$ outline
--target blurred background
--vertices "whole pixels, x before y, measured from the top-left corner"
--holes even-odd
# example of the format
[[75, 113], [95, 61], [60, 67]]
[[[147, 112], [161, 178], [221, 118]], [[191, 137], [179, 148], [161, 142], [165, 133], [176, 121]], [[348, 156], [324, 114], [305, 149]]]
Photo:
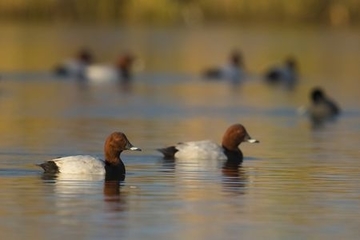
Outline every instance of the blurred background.
[[[5, 0], [0, 2], [1, 46], [3, 56], [0, 60], [1, 71], [24, 70], [47, 70], [63, 58], [74, 55], [80, 47], [89, 47], [95, 52], [98, 61], [111, 61], [119, 51], [130, 50], [135, 52], [145, 59], [147, 70], [154, 71], [166, 69], [197, 72], [208, 64], [221, 61], [232, 48], [239, 48], [244, 52], [246, 65], [250, 70], [259, 71], [275, 61], [280, 61], [286, 54], [293, 54], [301, 59], [301, 69], [303, 73], [313, 72], [319, 62], [328, 61], [328, 57], [336, 57], [341, 64], [346, 60], [348, 66], [341, 66], [343, 71], [351, 70], [355, 61], [347, 54], [350, 48], [356, 47], [358, 35], [356, 30], [360, 22], [360, 2], [353, 0], [334, 1], [324, 0], [313, 1], [309, 0], [302, 1], [262, 0], [253, 1], [247, 0], [207, 1], [195, 0], [156, 0], [152, 1], [140, 0], [129, 1], [115, 0], [94, 1], [52, 0], [19, 0], [9, 1]], [[324, 44], [332, 44], [337, 46], [342, 43], [340, 37], [351, 41], [335, 49], [333, 53], [324, 52]], [[152, 51], [158, 54], [169, 54], [161, 57], [154, 57]], [[176, 48], [172, 48], [171, 43], [176, 44]], [[159, 44], [154, 46], [154, 40]]]
[[[8, 92], [6, 85], [20, 92], [19, 94], [3, 94], [3, 111], [14, 111], [17, 106], [22, 113], [28, 99], [46, 98], [53, 96], [52, 102], [63, 101], [62, 92], [56, 90], [58, 85], [70, 85], [59, 80], [53, 71], [60, 65], [71, 60], [77, 61], [83, 48], [91, 54], [92, 63], [97, 64], [116, 65], [120, 55], [129, 54], [135, 58], [131, 71], [134, 93], [144, 94], [154, 100], [156, 106], [170, 100], [180, 104], [183, 98], [187, 101], [190, 108], [201, 102], [198, 107], [202, 109], [212, 103], [216, 98], [209, 102], [212, 94], [219, 93], [224, 86], [223, 82], [204, 81], [202, 73], [209, 68], [227, 66], [230, 53], [235, 50], [241, 52], [241, 70], [245, 72], [249, 81], [241, 87], [241, 94], [235, 95], [244, 99], [228, 99], [246, 105], [248, 100], [258, 107], [263, 107], [273, 103], [275, 107], [291, 102], [290, 109], [294, 109], [309, 103], [309, 90], [315, 86], [321, 86], [350, 109], [356, 109], [360, 74], [360, 44], [359, 23], [360, 2], [352, 0], [336, 1], [320, 0], [316, 1], [248, 0], [207, 1], [195, 0], [156, 0], [152, 1], [140, 0], [129, 1], [113, 0], [96, 1], [48, 0], [21, 0], [5, 1], [0, 2], [0, 47], [1, 51], [0, 70], [3, 91]], [[270, 68], [281, 65], [290, 56], [296, 60], [298, 85], [290, 94], [285, 91], [279, 95], [263, 83], [262, 78]], [[166, 95], [166, 87], [170, 87], [181, 96], [168, 99]], [[104, 89], [96, 87], [90, 89], [99, 94], [105, 94]], [[10, 104], [6, 102], [10, 95], [16, 97]], [[72, 102], [82, 104], [91, 102], [75, 100]], [[154, 108], [158, 111], [168, 111], [168, 108]], [[148, 108], [146, 100], [141, 108]], [[245, 94], [250, 94], [254, 98], [248, 98]], [[10, 112], [7, 116], [18, 116]], [[11, 80], [27, 81], [19, 83]], [[281, 96], [285, 98], [273, 100]]]

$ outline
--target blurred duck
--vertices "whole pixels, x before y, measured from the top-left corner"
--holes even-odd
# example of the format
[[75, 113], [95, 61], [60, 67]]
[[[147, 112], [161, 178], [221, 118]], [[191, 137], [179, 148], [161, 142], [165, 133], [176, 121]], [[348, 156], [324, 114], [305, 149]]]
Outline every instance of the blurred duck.
[[94, 59], [92, 54], [90, 50], [85, 48], [80, 50], [74, 59], [69, 59], [65, 61], [61, 64], [56, 67], [55, 68], [54, 72], [57, 76], [67, 78], [73, 78], [81, 80], [85, 79], [85, 72], [86, 68], [92, 64], [93, 64]]
[[66, 174], [89, 175], [105, 175], [105, 180], [114, 180], [121, 181], [125, 179], [125, 172], [126, 174], [125, 166], [120, 157], [123, 150], [141, 151], [141, 149], [132, 145], [129, 141], [124, 133], [120, 132], [114, 132], [108, 136], [105, 142], [104, 149], [104, 154], [105, 160], [100, 159], [92, 156], [86, 155], [80, 155], [64, 157], [48, 160], [38, 165], [43, 168], [45, 173], [54, 174], [61, 174], [68, 175]]
[[294, 86], [298, 79], [298, 69], [297, 62], [294, 57], [290, 57], [285, 60], [285, 61], [283, 66], [279, 66], [268, 69], [266, 73], [265, 74], [265, 79], [268, 83], [275, 84], [283, 84], [286, 86], [290, 86], [288, 87]]
[[118, 82], [121, 84], [127, 84], [130, 82], [132, 75], [132, 66], [134, 61], [134, 57], [130, 54], [124, 54], [119, 57], [115, 65], [91, 65], [86, 68], [85, 76], [88, 82], [95, 83], [99, 83]]
[[311, 121], [315, 124], [320, 124], [326, 121], [336, 119], [334, 118], [340, 114], [340, 109], [336, 103], [331, 99], [326, 96], [325, 92], [321, 88], [317, 87], [312, 90], [310, 94], [311, 104], [307, 111], [310, 117]]
[[242, 142], [258, 143], [259, 141], [250, 137], [246, 130], [244, 126], [240, 124], [234, 124], [228, 128], [223, 136], [222, 142], [221, 146], [213, 142], [208, 140], [179, 143], [175, 145], [169, 147], [158, 149], [164, 156], [165, 159], [188, 160], [197, 160], [202, 161], [203, 165], [207, 165], [211, 164], [211, 160], [225, 160], [227, 165], [237, 166], [241, 164], [243, 160], [243, 154], [239, 147]]
[[127, 84], [131, 80], [132, 74], [132, 66], [134, 61], [134, 57], [130, 54], [126, 54], [120, 55], [115, 64], [116, 65], [94, 64], [93, 57], [91, 53], [88, 49], [82, 49], [77, 55], [76, 59], [71, 59], [66, 61], [55, 69], [55, 74], [60, 77], [76, 79], [77, 80], [83, 80], [90, 83], [100, 84], [103, 83], [118, 82], [122, 84]]
[[217, 80], [224, 79], [229, 81], [234, 84], [237, 84], [241, 82], [244, 78], [245, 77], [243, 60], [242, 55], [239, 51], [235, 50], [230, 54], [230, 56], [228, 62], [228, 64], [222, 67], [216, 68], [212, 68], [208, 69], [203, 72], [203, 77], [208, 80]]

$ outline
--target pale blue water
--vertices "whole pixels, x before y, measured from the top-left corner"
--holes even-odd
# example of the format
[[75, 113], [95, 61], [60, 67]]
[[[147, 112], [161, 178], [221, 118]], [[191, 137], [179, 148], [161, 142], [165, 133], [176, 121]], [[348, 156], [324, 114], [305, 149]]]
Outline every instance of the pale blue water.
[[[360, 190], [360, 164], [359, 157], [360, 109], [358, 105], [358, 80], [360, 76], [350, 59], [359, 62], [359, 49], [354, 40], [346, 44], [357, 33], [333, 31], [315, 32], [307, 30], [285, 32], [283, 36], [289, 41], [299, 38], [295, 52], [306, 51], [301, 57], [305, 69], [299, 85], [292, 91], [270, 87], [258, 80], [249, 81], [234, 89], [224, 82], [204, 82], [190, 63], [178, 62], [179, 52], [186, 56], [188, 49], [178, 50], [179, 46], [194, 35], [216, 49], [211, 53], [223, 53], [219, 46], [206, 38], [211, 33], [222, 41], [222, 48], [231, 49], [239, 36], [249, 60], [249, 70], [255, 71], [257, 64], [271, 62], [271, 50], [265, 51], [266, 46], [259, 46], [266, 56], [262, 61], [255, 45], [262, 38], [269, 39], [268, 49], [274, 46], [277, 30], [247, 29], [245, 38], [234, 29], [234, 38], [227, 38], [231, 29], [206, 29], [201, 33], [191, 30], [171, 30], [169, 39], [164, 40], [167, 30], [139, 30], [124, 37], [124, 42], [139, 41], [140, 34], [148, 44], [143, 54], [145, 60], [152, 59], [159, 64], [151, 63], [141, 72], [137, 72], [130, 92], [124, 92], [116, 86], [111, 85], [80, 87], [74, 82], [56, 80], [48, 73], [30, 65], [35, 72], [5, 70], [0, 85], [0, 180], [1, 184], [0, 231], [1, 239], [116, 239], [357, 239], [359, 234]], [[142, 148], [142, 152], [124, 152], [122, 156], [127, 168], [127, 179], [119, 186], [105, 183], [98, 177], [47, 178], [35, 164], [54, 157], [75, 154], [90, 154], [101, 157], [104, 139], [113, 131], [124, 131], [133, 144]], [[154, 149], [181, 141], [210, 139], [220, 143], [223, 132], [231, 123], [243, 123], [252, 137], [260, 140], [260, 144], [241, 144], [246, 159], [238, 171], [223, 172], [221, 164], [204, 167], [197, 163], [172, 162], [164, 161]], [[307, 118], [298, 114], [297, 108], [308, 103], [308, 91], [314, 85], [326, 86], [327, 92], [337, 100], [344, 111], [339, 120], [315, 131], [311, 128]], [[316, 49], [314, 39], [325, 39], [324, 35], [335, 41], [324, 41], [317, 53], [306, 52]], [[116, 36], [110, 28], [101, 32], [110, 39], [110, 45], [115, 45]], [[325, 58], [321, 54], [336, 55], [333, 51], [340, 52], [337, 46], [345, 46], [339, 58]], [[207, 64], [221, 60], [220, 54], [214, 55], [209, 52]], [[190, 50], [205, 47], [194, 42]], [[38, 40], [35, 35], [27, 44], [34, 44]], [[142, 44], [132, 43], [140, 53]], [[326, 61], [315, 60], [307, 55], [313, 55]], [[170, 53], [171, 49], [177, 49], [174, 58]], [[295, 47], [290, 43], [283, 48]], [[50, 37], [53, 30], [47, 29]], [[340, 62], [338, 69], [333, 68]]]

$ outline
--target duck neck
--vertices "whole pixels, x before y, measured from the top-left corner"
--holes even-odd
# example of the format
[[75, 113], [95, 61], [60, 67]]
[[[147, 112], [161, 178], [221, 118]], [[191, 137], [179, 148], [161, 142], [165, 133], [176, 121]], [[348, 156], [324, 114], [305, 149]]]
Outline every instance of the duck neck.
[[112, 158], [106, 158], [105, 161], [105, 165], [108, 167], [113, 167], [117, 168], [123, 172], [125, 173], [125, 165], [121, 159], [120, 160], [120, 156]]
[[116, 167], [124, 169], [124, 173], [125, 171], [125, 166], [123, 162], [119, 157], [116, 161], [111, 161], [105, 160], [105, 165], [111, 167]]
[[120, 158], [121, 151], [113, 151], [109, 152], [105, 152], [105, 161], [107, 165], [114, 165], [114, 166], [118, 165], [123, 162], [122, 161]]
[[234, 141], [233, 139], [223, 139], [222, 143], [222, 147], [228, 151], [232, 151], [235, 152], [240, 151], [238, 146], [242, 142], [238, 141]]

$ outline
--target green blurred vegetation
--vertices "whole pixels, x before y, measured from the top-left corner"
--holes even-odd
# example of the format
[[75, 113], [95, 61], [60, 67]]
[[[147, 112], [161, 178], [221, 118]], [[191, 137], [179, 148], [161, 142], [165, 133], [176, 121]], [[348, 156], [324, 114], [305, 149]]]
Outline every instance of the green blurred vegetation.
[[0, 20], [35, 21], [44, 21], [92, 23], [131, 23], [174, 24], [183, 23], [191, 25], [215, 21], [245, 23], [269, 23], [267, 22], [280, 23], [284, 22], [295, 23], [325, 24], [338, 26], [349, 25], [357, 25], [360, 21], [360, 0], [222, 0], [110, 0], [0, 0]]

